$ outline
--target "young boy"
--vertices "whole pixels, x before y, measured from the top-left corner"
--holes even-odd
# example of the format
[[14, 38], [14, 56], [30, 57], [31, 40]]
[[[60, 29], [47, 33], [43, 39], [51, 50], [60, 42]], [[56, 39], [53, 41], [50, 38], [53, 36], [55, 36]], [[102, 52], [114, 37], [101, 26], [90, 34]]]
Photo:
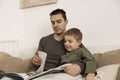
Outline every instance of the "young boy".
[[[84, 67], [84, 71], [79, 72], [85, 77], [85, 80], [95, 80], [96, 69], [97, 65], [96, 67], [96, 62], [95, 60], [89, 51], [88, 50], [87, 51], [85, 47], [81, 48], [80, 45], [82, 42], [82, 34], [79, 29], [75, 28], [72, 28], [68, 30], [64, 35], [64, 41], [65, 39], [64, 45], [67, 51], [66, 55], [63, 55], [61, 59], [61, 64], [71, 63], [74, 64], [80, 65], [80, 67], [83, 67], [81, 64], [82, 63], [84, 63]], [[64, 70], [67, 74], [67, 71], [68, 67], [66, 70], [66, 67], [64, 67]]]

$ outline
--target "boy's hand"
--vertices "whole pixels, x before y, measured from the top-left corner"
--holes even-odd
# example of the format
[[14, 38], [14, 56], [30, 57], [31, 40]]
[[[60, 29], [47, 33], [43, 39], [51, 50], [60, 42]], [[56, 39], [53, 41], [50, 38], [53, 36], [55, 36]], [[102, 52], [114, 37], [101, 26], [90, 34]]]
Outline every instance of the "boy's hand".
[[69, 65], [64, 67], [64, 71], [68, 74], [72, 76], [77, 76], [81, 73], [81, 69], [80, 66], [76, 64], [71, 64], [73, 65]]
[[95, 74], [93, 73], [88, 73], [86, 77], [85, 76], [85, 80], [95, 80]]

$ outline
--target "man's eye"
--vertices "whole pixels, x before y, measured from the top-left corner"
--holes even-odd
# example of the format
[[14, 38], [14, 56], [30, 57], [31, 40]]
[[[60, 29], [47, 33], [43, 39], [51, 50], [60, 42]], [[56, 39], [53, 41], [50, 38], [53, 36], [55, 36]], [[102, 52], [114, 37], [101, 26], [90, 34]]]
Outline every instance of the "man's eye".
[[61, 23], [63, 21], [59, 20], [58, 19], [57, 23]]
[[51, 24], [55, 24], [55, 22], [53, 21], [51, 21]]

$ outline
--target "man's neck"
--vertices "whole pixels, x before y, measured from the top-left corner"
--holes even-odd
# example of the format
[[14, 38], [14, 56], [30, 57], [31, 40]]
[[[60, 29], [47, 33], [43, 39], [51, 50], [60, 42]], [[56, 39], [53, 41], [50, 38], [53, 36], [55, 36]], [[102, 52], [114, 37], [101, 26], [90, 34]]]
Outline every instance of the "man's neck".
[[58, 41], [61, 41], [63, 39], [63, 35], [65, 34], [59, 34], [61, 35], [55, 34], [54, 35], [54, 39]]

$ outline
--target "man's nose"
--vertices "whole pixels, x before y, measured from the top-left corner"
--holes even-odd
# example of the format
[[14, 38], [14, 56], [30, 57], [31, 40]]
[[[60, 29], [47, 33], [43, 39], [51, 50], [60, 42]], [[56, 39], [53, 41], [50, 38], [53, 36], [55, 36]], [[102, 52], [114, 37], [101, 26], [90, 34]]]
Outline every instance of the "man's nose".
[[58, 23], [56, 21], [54, 25], [56, 28], [58, 25]]

